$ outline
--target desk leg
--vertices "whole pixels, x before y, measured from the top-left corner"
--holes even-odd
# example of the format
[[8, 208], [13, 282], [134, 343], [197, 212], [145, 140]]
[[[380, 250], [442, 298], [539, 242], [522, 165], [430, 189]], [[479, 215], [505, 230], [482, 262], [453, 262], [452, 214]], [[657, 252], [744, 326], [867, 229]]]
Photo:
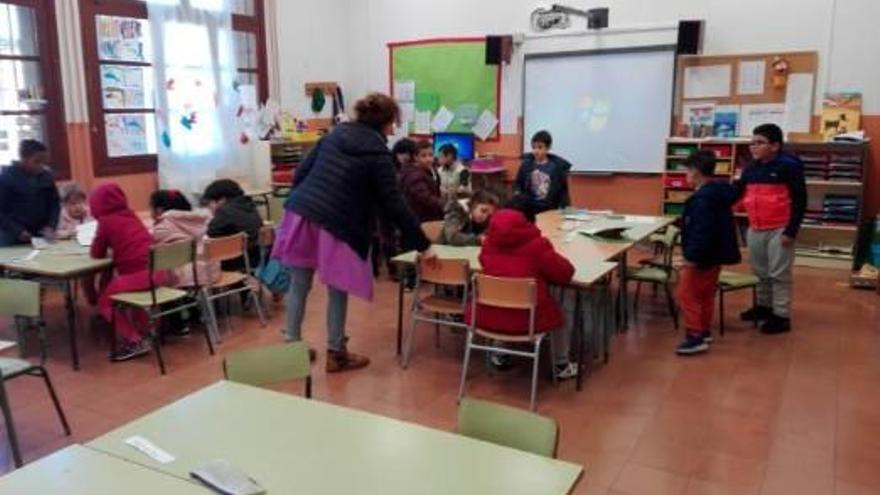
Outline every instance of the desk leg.
[[76, 305], [74, 297], [74, 289], [75, 279], [67, 279], [64, 281], [65, 287], [65, 305], [67, 320], [73, 369], [77, 371], [80, 369], [79, 360], [79, 355], [77, 342], [76, 313]]
[[626, 274], [627, 268], [627, 253], [625, 250], [620, 257], [619, 277], [620, 281], [620, 293], [619, 297], [620, 311], [620, 333], [625, 332], [628, 328], [628, 319], [629, 315], [628, 306], [628, 291]]
[[610, 308], [612, 296], [609, 279], [608, 283], [603, 287], [599, 294], [599, 298], [601, 302], [600, 312], [599, 314], [602, 322], [601, 327], [603, 342], [604, 364], [609, 363], [610, 353], [611, 322], [612, 316], [610, 313]]
[[[404, 291], [406, 277], [403, 270], [399, 270], [398, 296], [397, 315], [397, 329], [396, 350], [397, 356], [400, 356], [402, 351], [402, 339], [403, 313]], [[400, 265], [398, 265], [399, 269], [404, 268]]]

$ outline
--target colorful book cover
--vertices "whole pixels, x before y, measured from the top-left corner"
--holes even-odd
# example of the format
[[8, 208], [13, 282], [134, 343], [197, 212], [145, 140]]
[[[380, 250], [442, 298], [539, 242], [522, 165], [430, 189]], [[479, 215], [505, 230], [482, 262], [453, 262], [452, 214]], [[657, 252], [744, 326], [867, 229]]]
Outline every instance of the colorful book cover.
[[835, 136], [846, 133], [859, 130], [861, 125], [862, 97], [861, 93], [826, 93], [823, 100], [821, 132], [827, 141], [831, 141]]
[[714, 121], [714, 136], [725, 138], [733, 138], [737, 136], [740, 113], [740, 106], [732, 105], [726, 106], [718, 106], [715, 108]]

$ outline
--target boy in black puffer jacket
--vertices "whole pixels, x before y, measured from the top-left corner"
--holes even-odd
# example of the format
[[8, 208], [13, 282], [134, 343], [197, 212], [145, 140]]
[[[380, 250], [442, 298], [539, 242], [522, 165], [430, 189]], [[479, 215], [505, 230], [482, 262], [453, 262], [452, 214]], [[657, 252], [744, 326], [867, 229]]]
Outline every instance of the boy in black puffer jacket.
[[[255, 267], [260, 255], [259, 246], [259, 234], [263, 221], [253, 200], [245, 195], [244, 191], [238, 183], [229, 179], [221, 179], [213, 182], [205, 189], [202, 199], [214, 216], [208, 224], [207, 235], [212, 238], [230, 236], [243, 232], [247, 235], [248, 243], [248, 256], [251, 268]], [[223, 271], [243, 271], [245, 267], [244, 258], [235, 260], [223, 261], [222, 266]]]
[[687, 335], [676, 351], [680, 355], [690, 355], [706, 352], [712, 339], [709, 329], [712, 324], [715, 292], [722, 265], [737, 264], [741, 259], [737, 241], [732, 207], [737, 197], [735, 188], [728, 183], [713, 181], [716, 164], [713, 151], [703, 150], [692, 154], [686, 161], [688, 181], [697, 188], [693, 195], [687, 200], [682, 218], [682, 250], [685, 262], [681, 270], [678, 285], [678, 300], [684, 318]]

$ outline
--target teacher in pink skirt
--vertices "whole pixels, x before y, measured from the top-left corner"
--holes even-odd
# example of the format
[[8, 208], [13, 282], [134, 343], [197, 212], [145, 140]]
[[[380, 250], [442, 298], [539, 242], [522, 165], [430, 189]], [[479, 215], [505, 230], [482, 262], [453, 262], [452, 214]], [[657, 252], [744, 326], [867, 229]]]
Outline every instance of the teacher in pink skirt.
[[369, 253], [372, 232], [379, 216], [401, 230], [403, 245], [431, 258], [430, 242], [421, 229], [419, 221], [408, 208], [398, 186], [392, 157], [387, 145], [387, 140], [400, 116], [399, 108], [393, 98], [373, 92], [355, 104], [355, 121], [340, 124], [324, 137], [297, 168], [272, 256], [292, 269], [292, 280], [287, 297], [287, 321], [286, 336], [288, 341], [300, 341], [307, 299], [316, 271], [329, 292], [327, 315], [327, 372], [337, 372], [365, 367], [370, 363], [368, 358], [348, 351], [345, 327], [348, 294], [370, 301], [373, 295], [373, 276]]

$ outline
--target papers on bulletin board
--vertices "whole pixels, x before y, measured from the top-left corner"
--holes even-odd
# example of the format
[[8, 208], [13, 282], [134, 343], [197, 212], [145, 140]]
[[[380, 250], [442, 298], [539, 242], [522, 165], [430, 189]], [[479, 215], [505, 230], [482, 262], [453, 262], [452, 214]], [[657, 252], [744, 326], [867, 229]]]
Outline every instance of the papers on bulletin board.
[[682, 104], [682, 122], [687, 128], [688, 137], [697, 138], [710, 137], [714, 129], [715, 109], [716, 105], [711, 102], [691, 102]]
[[775, 124], [784, 129], [785, 119], [785, 104], [781, 103], [774, 103], [772, 104], [749, 104], [741, 106], [740, 136], [751, 136], [753, 129], [759, 125], [770, 123]]
[[423, 135], [430, 134], [431, 130], [431, 111], [418, 111], [418, 109], [415, 113], [414, 124], [414, 133]]
[[144, 67], [129, 67], [117, 65], [101, 65], [101, 79], [104, 104], [104, 108], [146, 108], [144, 78], [145, 80]]
[[402, 102], [415, 102], [415, 81], [396, 81], [394, 84], [394, 96], [397, 101]]
[[764, 94], [764, 86], [766, 74], [766, 62], [763, 60], [755, 60], [753, 61], [743, 61], [739, 63], [737, 94], [742, 95], [760, 95]]
[[457, 107], [455, 111], [455, 116], [461, 126], [472, 127], [477, 122], [479, 115], [479, 106], [476, 104], [462, 104]]
[[404, 102], [399, 105], [401, 112], [401, 123], [405, 124], [413, 122], [415, 117], [415, 107], [414, 103], [408, 102]]
[[455, 116], [447, 107], [441, 106], [435, 114], [431, 124], [432, 129], [436, 132], [444, 132], [451, 124]]
[[785, 104], [785, 119], [782, 128], [787, 132], [802, 132], [806, 133], [810, 132], [812, 114], [813, 92], [813, 84], [814, 78], [813, 74], [803, 73], [795, 73], [788, 76], [787, 88]]
[[144, 114], [105, 114], [105, 124], [108, 156], [113, 157], [149, 154], [146, 118]]
[[476, 123], [472, 129], [473, 134], [481, 140], [485, 141], [487, 139], [492, 135], [498, 123], [498, 120], [494, 114], [487, 109], [483, 111]]
[[689, 67], [685, 69], [684, 80], [684, 99], [690, 99], [703, 98], [726, 97], [730, 97], [731, 75], [731, 67], [728, 63], [727, 65], [720, 65], [696, 67]]
[[714, 130], [713, 134], [715, 137], [730, 138], [734, 138], [738, 136], [739, 121], [740, 115], [740, 107], [737, 105], [719, 105], [715, 107], [714, 122]]

